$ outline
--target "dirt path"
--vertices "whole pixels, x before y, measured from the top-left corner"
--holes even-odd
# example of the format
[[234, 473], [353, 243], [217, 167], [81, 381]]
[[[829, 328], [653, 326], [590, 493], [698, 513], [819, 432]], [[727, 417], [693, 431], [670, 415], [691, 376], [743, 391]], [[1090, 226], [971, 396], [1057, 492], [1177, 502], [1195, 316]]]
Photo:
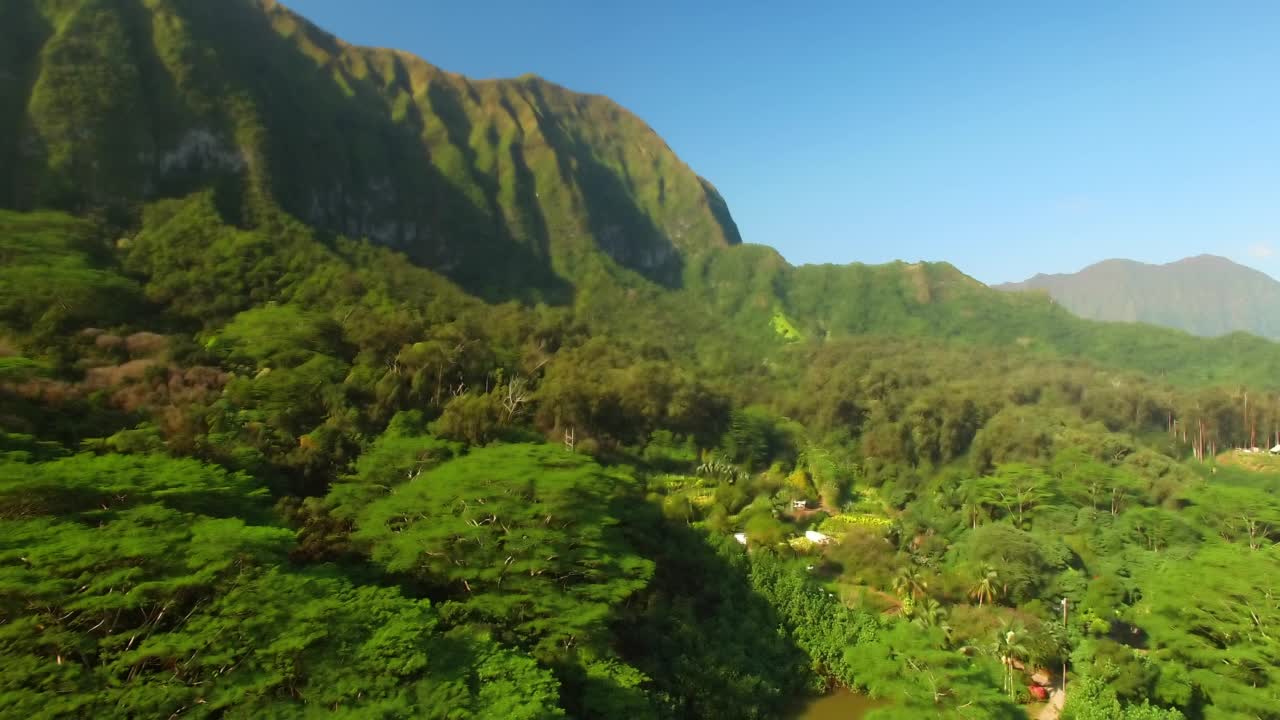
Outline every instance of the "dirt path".
[[1041, 710], [1037, 720], [1058, 720], [1065, 703], [1065, 694], [1060, 690], [1054, 690], [1051, 695], [1049, 700], [1049, 704]]

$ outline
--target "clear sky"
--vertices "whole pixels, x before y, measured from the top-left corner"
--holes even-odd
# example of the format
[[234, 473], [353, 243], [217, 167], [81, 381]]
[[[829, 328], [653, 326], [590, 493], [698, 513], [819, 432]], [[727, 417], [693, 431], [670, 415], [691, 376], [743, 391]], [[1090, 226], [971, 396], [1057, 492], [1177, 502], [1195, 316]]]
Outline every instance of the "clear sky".
[[477, 78], [510, 77], [531, 72], [576, 90], [608, 95], [647, 120], [683, 159], [722, 190], [747, 242], [774, 245], [793, 263], [945, 259], [985, 282], [1017, 281], [1037, 272], [1069, 272], [1110, 256], [1160, 263], [1203, 252], [1223, 255], [1280, 276], [1280, 1], [1147, 0], [969, 2], [897, 0], [828, 2], [541, 0], [285, 0], [290, 6], [350, 42], [410, 50], [436, 65]]

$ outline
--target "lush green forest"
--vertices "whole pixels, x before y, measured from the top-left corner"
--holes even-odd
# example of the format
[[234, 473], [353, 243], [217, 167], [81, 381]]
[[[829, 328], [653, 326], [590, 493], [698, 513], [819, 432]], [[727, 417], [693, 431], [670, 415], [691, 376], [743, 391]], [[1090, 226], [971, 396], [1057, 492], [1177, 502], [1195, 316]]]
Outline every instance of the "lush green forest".
[[944, 264], [792, 267], [770, 248], [740, 244], [722, 200], [639, 121], [605, 99], [577, 96], [536, 79], [475, 84], [399, 53], [352, 48], [271, 2], [227, 1], [225, 16], [200, 0], [42, 0], [0, 4], [0, 285], [0, 716], [20, 717], [692, 718], [785, 718], [801, 699], [843, 686], [882, 700], [870, 718], [1023, 719], [1037, 693], [1068, 682], [1063, 719], [1280, 720], [1280, 477], [1274, 462], [1235, 447], [1270, 446], [1280, 428], [1280, 346], [1244, 334], [1209, 340], [1155, 327], [1084, 322], [1042, 298], [997, 293]]
[[[777, 717], [799, 697], [837, 683], [892, 700], [878, 717], [1020, 717], [1033, 669], [1068, 667], [1081, 692], [1068, 694], [1067, 717], [1275, 718], [1280, 524], [1279, 476], [1193, 461], [1277, 427], [1280, 401], [1268, 391], [1178, 383], [1039, 347], [1009, 349], [984, 336], [813, 334], [807, 323], [695, 304], [700, 288], [654, 292], [656, 308], [611, 314], [599, 306], [489, 305], [388, 249], [319, 234], [281, 214], [256, 229], [227, 225], [209, 194], [148, 205], [133, 227], [53, 213], [0, 215], [3, 463], [0, 467], [0, 628], [5, 706], [25, 716], [304, 715], [322, 710], [385, 717]], [[664, 302], [684, 304], [688, 332], [659, 333], [643, 323]], [[876, 278], [867, 292], [893, 293], [894, 283]]]

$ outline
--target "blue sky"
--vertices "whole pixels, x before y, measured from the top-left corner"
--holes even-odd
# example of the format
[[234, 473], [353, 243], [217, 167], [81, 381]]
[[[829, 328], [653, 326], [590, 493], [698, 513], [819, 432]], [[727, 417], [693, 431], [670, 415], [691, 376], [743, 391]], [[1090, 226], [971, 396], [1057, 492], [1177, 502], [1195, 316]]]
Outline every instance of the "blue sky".
[[477, 78], [509, 77], [531, 72], [576, 90], [608, 95], [647, 120], [687, 163], [720, 187], [747, 241], [775, 246], [793, 263], [945, 259], [986, 283], [1022, 279], [1036, 272], [1065, 272], [1111, 256], [1160, 263], [1203, 252], [1224, 255], [1280, 277], [1280, 13], [1280, 3], [1219, 1], [927, 2], [617, 2], [597, 0], [456, 1], [422, 0], [286, 0], [290, 6], [350, 42], [411, 50], [436, 65]]

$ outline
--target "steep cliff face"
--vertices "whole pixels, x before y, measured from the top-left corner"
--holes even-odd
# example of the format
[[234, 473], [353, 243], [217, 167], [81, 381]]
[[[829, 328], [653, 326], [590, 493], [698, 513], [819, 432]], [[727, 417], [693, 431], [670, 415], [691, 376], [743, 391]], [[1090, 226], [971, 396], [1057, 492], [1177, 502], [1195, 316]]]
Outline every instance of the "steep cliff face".
[[82, 211], [214, 188], [230, 216], [247, 223], [265, 206], [279, 207], [314, 226], [391, 245], [474, 286], [565, 280], [589, 271], [601, 254], [662, 284], [677, 283], [685, 256], [741, 242], [733, 220], [717, 191], [682, 162], [648, 125], [607, 98], [578, 94], [538, 78], [475, 81], [442, 70], [404, 52], [350, 46], [270, 0], [13, 0], [0, 8], [0, 204], [14, 208], [51, 207]]

